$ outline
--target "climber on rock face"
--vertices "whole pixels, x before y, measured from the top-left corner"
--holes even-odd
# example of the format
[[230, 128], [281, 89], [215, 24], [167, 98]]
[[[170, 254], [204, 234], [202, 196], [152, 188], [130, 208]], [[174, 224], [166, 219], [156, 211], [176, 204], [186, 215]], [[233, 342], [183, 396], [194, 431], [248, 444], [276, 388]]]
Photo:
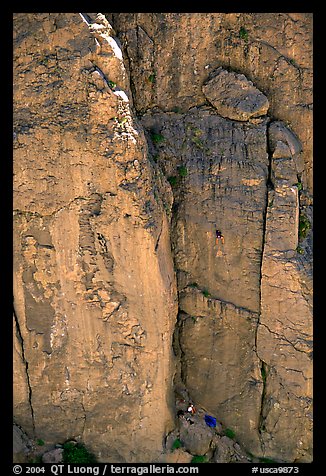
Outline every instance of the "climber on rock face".
[[221, 232], [221, 231], [217, 229], [215, 230], [216, 236], [215, 243], [217, 247], [217, 252], [216, 256], [220, 256], [222, 253], [222, 252], [218, 250], [219, 239], [224, 246], [224, 237]]
[[216, 244], [217, 246], [220, 238], [221, 241], [223, 245], [224, 243], [224, 238], [221, 232], [222, 231], [220, 231], [216, 229]]

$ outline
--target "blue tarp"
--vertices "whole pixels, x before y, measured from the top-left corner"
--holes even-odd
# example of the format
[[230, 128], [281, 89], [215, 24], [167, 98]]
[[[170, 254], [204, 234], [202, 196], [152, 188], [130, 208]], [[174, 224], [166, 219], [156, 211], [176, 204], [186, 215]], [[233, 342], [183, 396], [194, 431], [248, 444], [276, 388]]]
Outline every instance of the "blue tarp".
[[213, 417], [209, 415], [205, 414], [204, 418], [206, 423], [209, 427], [216, 427], [216, 418]]

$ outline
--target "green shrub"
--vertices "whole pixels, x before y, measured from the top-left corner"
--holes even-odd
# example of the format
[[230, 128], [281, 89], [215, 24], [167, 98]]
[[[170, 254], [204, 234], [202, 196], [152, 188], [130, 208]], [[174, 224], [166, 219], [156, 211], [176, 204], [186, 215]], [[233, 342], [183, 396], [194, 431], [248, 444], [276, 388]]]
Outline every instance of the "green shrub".
[[243, 27], [241, 27], [239, 31], [239, 34], [240, 38], [246, 41], [248, 41], [248, 31]]
[[208, 298], [210, 295], [209, 291], [206, 289], [205, 288], [202, 292], [205, 297]]
[[302, 254], [304, 254], [304, 249], [302, 247], [298, 246], [296, 249], [297, 253]]
[[37, 442], [36, 442], [38, 446], [44, 446], [45, 443], [44, 442], [42, 439], [37, 439]]
[[177, 449], [183, 446], [182, 445], [182, 444], [179, 438], [178, 438], [176, 439], [175, 439], [172, 445], [172, 450]]
[[70, 442], [68, 442], [63, 445], [64, 452], [63, 450], [63, 463], [79, 463], [84, 464], [91, 463], [95, 463], [96, 459], [94, 455], [87, 450], [83, 444], [79, 443], [75, 444]]
[[203, 463], [207, 462], [207, 457], [204, 455], [197, 455], [193, 456], [193, 457], [191, 461], [191, 463]]
[[113, 89], [118, 85], [113, 81], [109, 80], [108, 83], [110, 88]]
[[310, 221], [309, 220], [305, 214], [301, 213], [300, 212], [299, 221], [299, 239], [305, 239], [311, 227]]
[[41, 464], [42, 462], [42, 455], [38, 455], [30, 459], [29, 460], [28, 462], [31, 464]]
[[225, 436], [230, 437], [228, 438], [234, 439], [235, 435], [235, 432], [231, 429], [227, 428], [224, 432]]
[[205, 148], [203, 141], [201, 138], [202, 134], [203, 136], [203, 131], [200, 129], [190, 124], [188, 124], [186, 129], [191, 132], [192, 135], [191, 140], [199, 149], [204, 150]]
[[302, 182], [300, 181], [299, 181], [294, 185], [297, 186], [299, 192], [300, 191], [304, 188], [303, 187]]
[[152, 83], [152, 84], [156, 82], [156, 72], [154, 72], [148, 77], [148, 81]]
[[158, 144], [164, 141], [165, 139], [163, 135], [156, 133], [152, 132], [151, 135], [152, 141], [156, 144]]
[[186, 177], [188, 172], [186, 167], [182, 165], [178, 167], [178, 172], [181, 178], [182, 177]]
[[166, 179], [169, 181], [169, 182], [171, 186], [175, 186], [177, 184], [178, 180], [179, 179], [175, 176], [171, 176]]
[[202, 140], [197, 136], [193, 136], [195, 137], [191, 137], [193, 138], [191, 139], [194, 144], [200, 149], [204, 149], [204, 145]]

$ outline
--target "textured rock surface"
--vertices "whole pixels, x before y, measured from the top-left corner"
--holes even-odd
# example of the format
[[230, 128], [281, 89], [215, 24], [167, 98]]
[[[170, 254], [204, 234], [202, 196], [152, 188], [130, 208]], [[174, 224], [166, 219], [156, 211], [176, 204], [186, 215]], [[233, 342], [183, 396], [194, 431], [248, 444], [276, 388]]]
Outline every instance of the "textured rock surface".
[[[260, 281], [260, 267], [263, 233], [264, 211], [266, 207], [266, 183], [268, 175], [268, 163], [266, 131], [266, 121], [260, 121], [256, 124], [241, 123], [223, 118], [217, 115], [212, 108], [193, 108], [186, 115], [164, 114], [147, 114], [142, 117], [142, 123], [149, 131], [158, 131], [165, 138], [152, 153], [167, 177], [178, 176], [178, 186], [174, 187], [174, 218], [172, 236], [176, 266], [179, 277], [179, 290], [195, 282], [201, 290], [206, 289], [212, 296], [255, 312], [259, 310], [259, 295], [257, 291]], [[226, 241], [223, 248], [218, 250], [215, 244], [215, 226], [222, 231]], [[186, 167], [186, 177], [180, 177], [179, 167]]]
[[195, 455], [203, 455], [207, 453], [210, 447], [212, 439], [212, 433], [208, 427], [203, 423], [200, 425], [190, 424], [186, 420], [180, 429], [180, 438], [184, 445], [187, 451]]
[[183, 377], [193, 399], [199, 402], [228, 426], [233, 429], [242, 443], [253, 453], [259, 453], [260, 449], [258, 434], [259, 418], [259, 410], [263, 387], [260, 372], [260, 362], [255, 353], [255, 339], [257, 324], [257, 316], [228, 304], [212, 299], [206, 299], [199, 291], [194, 295], [189, 295], [186, 300], [181, 300], [183, 309], [188, 310], [188, 314], [181, 320], [180, 341], [183, 357], [181, 364]]
[[174, 277], [166, 214], [159, 199], [154, 197], [155, 184], [153, 170], [147, 158], [146, 145], [142, 129], [131, 114], [121, 52], [116, 42], [101, 28], [101, 35], [93, 34], [78, 14], [52, 14], [15, 14], [15, 110], [14, 114], [15, 140], [14, 262], [16, 331], [15, 352], [15, 418], [29, 433], [51, 442], [80, 437], [101, 460], [122, 461], [151, 461], [160, 453], [163, 437], [173, 424], [171, 418], [172, 378], [171, 340], [176, 313]]
[[42, 455], [42, 462], [45, 463], [56, 463], [54, 464], [62, 463], [63, 459], [63, 449], [61, 448], [57, 448], [47, 452]]
[[[14, 298], [14, 388], [15, 418], [29, 433], [52, 443], [72, 438], [83, 441], [102, 461], [189, 461], [191, 454], [204, 453], [215, 462], [246, 462], [244, 448], [256, 456], [291, 462], [312, 460], [312, 263], [312, 95], [311, 14], [243, 13], [127, 13], [107, 14], [115, 30], [101, 14], [15, 14], [14, 65], [14, 174]], [[219, 430], [203, 426], [202, 413], [197, 414], [194, 425], [173, 418], [173, 383], [178, 397], [202, 407], [235, 433], [237, 444]], [[186, 442], [186, 448], [162, 454], [165, 437], [176, 425], [175, 434]], [[225, 243], [215, 244], [215, 227], [222, 231]], [[232, 84], [245, 87], [235, 92]]]
[[165, 454], [161, 461], [159, 462], [166, 463], [175, 463], [182, 464], [186, 463], [186, 464], [190, 463], [193, 457], [194, 456], [186, 451], [185, 451], [181, 448], [177, 449], [172, 452]]
[[213, 460], [216, 463], [246, 463], [250, 462], [247, 456], [239, 446], [238, 444], [231, 439], [226, 436], [221, 436], [218, 441], [217, 447], [214, 453]]
[[[220, 67], [232, 71], [243, 74], [268, 98], [270, 105], [269, 114], [273, 117], [289, 123], [293, 131], [298, 137], [303, 147], [304, 172], [303, 177], [304, 188], [312, 195], [312, 102], [312, 13], [118, 13], [113, 15], [114, 25], [122, 41], [126, 46], [126, 56], [130, 65], [135, 104], [140, 112], [156, 106], [165, 111], [179, 110], [185, 112], [192, 107], [205, 102], [202, 86], [208, 79], [209, 75]], [[149, 77], [155, 72], [155, 81], [150, 81]]]
[[235, 120], [246, 121], [253, 117], [259, 117], [267, 114], [269, 105], [268, 100], [265, 95], [260, 92], [244, 75], [226, 71], [222, 68], [218, 68], [214, 75], [203, 87], [203, 92], [209, 101], [216, 109], [219, 114], [224, 117]]
[[[308, 249], [304, 259], [296, 251], [299, 239], [298, 233], [299, 221], [299, 202], [298, 189], [295, 185], [297, 169], [295, 160], [297, 149], [286, 141], [290, 133], [283, 134], [284, 140], [278, 142], [272, 156], [271, 167], [273, 182], [273, 189], [269, 191], [269, 203], [266, 220], [266, 235], [262, 266], [261, 301], [261, 314], [257, 337], [257, 347], [259, 355], [265, 364], [266, 380], [260, 426], [260, 430], [263, 448], [272, 457], [291, 458], [300, 461], [309, 461], [312, 443], [312, 274], [309, 265], [312, 251]], [[274, 127], [270, 136], [272, 151], [276, 139], [281, 138], [274, 135]], [[277, 132], [281, 129], [278, 123]], [[289, 434], [294, 436], [289, 440]]]
[[28, 437], [22, 430], [21, 428], [14, 424], [13, 427], [13, 461], [17, 463], [28, 463], [28, 456], [31, 450], [32, 446], [32, 441]]
[[[157, 161], [167, 176], [178, 176], [178, 167], [184, 166], [188, 173], [174, 186], [173, 227], [172, 236], [179, 291], [179, 320], [178, 339], [180, 344], [181, 376], [193, 400], [206, 408], [234, 430], [242, 442], [253, 454], [261, 452], [259, 436], [260, 407], [263, 389], [263, 384], [260, 370], [261, 362], [256, 353], [256, 336], [260, 305], [260, 278], [267, 190], [268, 166], [266, 121], [260, 120], [255, 124], [244, 124], [220, 117], [211, 109], [205, 107], [192, 110], [181, 117], [169, 114], [147, 114], [141, 120], [147, 129], [160, 132], [164, 139], [158, 148]], [[223, 231], [225, 245], [215, 246], [215, 227]]]
[[[300, 145], [292, 132], [281, 123], [262, 120], [242, 124], [218, 116], [207, 107], [193, 109], [182, 117], [169, 113], [144, 114], [142, 122], [149, 131], [161, 134], [164, 139], [151, 150], [166, 176], [176, 178], [172, 183], [174, 194], [172, 238], [179, 290], [179, 326], [176, 339], [179, 343], [180, 375], [194, 401], [204, 406], [235, 431], [239, 439], [252, 454], [280, 460], [309, 460], [311, 444], [311, 362], [305, 353], [297, 354], [290, 344], [312, 347], [312, 328], [310, 249], [301, 257], [298, 252], [299, 209]], [[290, 389], [296, 388], [296, 398], [288, 399], [287, 393], [276, 390], [277, 386]], [[225, 242], [216, 246], [214, 228], [222, 230]], [[271, 407], [274, 397], [282, 409], [282, 419]], [[273, 372], [280, 366], [283, 370], [282, 378]], [[292, 427], [295, 437], [287, 439]], [[284, 345], [290, 349], [283, 358]]]

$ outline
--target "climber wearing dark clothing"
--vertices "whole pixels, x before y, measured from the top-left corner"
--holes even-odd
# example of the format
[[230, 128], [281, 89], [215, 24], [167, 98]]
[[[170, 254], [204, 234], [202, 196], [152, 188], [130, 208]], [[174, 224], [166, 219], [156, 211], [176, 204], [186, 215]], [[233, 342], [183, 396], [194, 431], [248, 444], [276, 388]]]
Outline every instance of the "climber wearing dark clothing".
[[218, 240], [220, 239], [222, 243], [223, 245], [224, 243], [224, 238], [221, 232], [222, 231], [220, 231], [216, 229], [216, 245], [218, 245]]

